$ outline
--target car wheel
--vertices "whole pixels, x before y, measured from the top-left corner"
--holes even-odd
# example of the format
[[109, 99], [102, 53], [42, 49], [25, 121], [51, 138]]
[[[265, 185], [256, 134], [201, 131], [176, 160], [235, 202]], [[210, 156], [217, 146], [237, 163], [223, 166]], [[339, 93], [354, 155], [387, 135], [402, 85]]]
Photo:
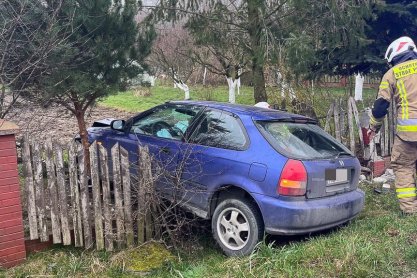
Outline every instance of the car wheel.
[[253, 250], [258, 242], [262, 239], [264, 231], [263, 222], [260, 214], [256, 206], [251, 202], [247, 200], [235, 199], [225, 199], [215, 209], [212, 220], [212, 230], [215, 239], [227, 256], [242, 256], [249, 255]]

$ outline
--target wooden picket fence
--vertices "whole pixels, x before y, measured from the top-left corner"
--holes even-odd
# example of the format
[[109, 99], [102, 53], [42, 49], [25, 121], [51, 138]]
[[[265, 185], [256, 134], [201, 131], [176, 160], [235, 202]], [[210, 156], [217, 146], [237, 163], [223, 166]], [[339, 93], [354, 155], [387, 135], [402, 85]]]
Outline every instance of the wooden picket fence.
[[[83, 151], [78, 144], [72, 144], [66, 148], [49, 140], [42, 144], [32, 141], [25, 137], [22, 149], [22, 157], [24, 168], [25, 185], [23, 194], [27, 203], [27, 224], [29, 231], [30, 239], [39, 239], [43, 242], [49, 241], [51, 235], [54, 244], [72, 245], [79, 247], [91, 248], [95, 245], [96, 249], [111, 251], [117, 248], [130, 247], [135, 245], [135, 238], [138, 244], [150, 239], [159, 234], [154, 217], [155, 213], [147, 203], [147, 197], [152, 195], [153, 186], [151, 166], [151, 159], [147, 147], [139, 147], [138, 175], [136, 183], [132, 181], [131, 177], [128, 151], [116, 144], [111, 150], [110, 155], [102, 145], [95, 142], [89, 147], [91, 171], [85, 168]], [[112, 175], [108, 174], [111, 166]]]
[[[362, 157], [366, 160], [370, 159], [371, 154], [369, 148], [365, 142], [362, 128], [367, 128], [369, 123], [369, 117], [365, 117], [365, 119], [361, 119], [354, 98], [350, 97], [347, 101], [340, 99], [332, 102], [327, 113], [325, 125], [324, 129], [335, 137], [340, 142], [349, 148], [353, 153], [358, 154], [358, 151], [362, 153]], [[384, 119], [384, 123], [380, 131], [379, 139], [378, 143], [380, 144], [380, 156], [390, 156], [392, 147], [394, 141], [396, 124], [396, 109], [393, 99], [389, 109], [388, 114]], [[357, 149], [359, 144], [360, 151]]]

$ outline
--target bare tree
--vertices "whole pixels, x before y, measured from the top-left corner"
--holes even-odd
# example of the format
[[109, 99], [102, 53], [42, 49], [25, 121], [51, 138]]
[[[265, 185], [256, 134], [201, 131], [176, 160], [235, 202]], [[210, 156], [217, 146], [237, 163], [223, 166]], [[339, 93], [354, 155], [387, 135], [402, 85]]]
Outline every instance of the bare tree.
[[153, 64], [153, 68], [156, 73], [162, 73], [168, 75], [173, 81], [175, 86], [182, 90], [184, 93], [184, 99], [190, 99], [190, 94], [187, 82], [195, 70], [196, 64], [187, 53], [188, 53], [192, 50], [193, 46], [191, 38], [186, 30], [179, 26], [175, 26], [171, 28], [161, 28], [159, 31], [159, 36], [154, 45], [152, 50], [152, 54], [149, 58], [150, 64]]

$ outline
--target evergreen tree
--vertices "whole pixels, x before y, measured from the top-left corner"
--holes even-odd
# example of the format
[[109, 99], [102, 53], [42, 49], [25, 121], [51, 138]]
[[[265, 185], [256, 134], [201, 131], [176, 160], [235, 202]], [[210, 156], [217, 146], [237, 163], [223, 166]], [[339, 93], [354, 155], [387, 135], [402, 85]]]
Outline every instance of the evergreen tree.
[[[97, 100], [110, 94], [115, 93], [125, 86], [128, 79], [134, 77], [144, 69], [144, 59], [149, 53], [155, 34], [152, 26], [141, 30], [135, 20], [139, 7], [137, 1], [131, 0], [120, 1], [104, 0], [90, 0], [86, 1], [72, 0], [67, 0], [62, 3], [58, 17], [63, 28], [59, 28], [60, 36], [66, 38], [66, 44], [55, 50], [48, 60], [49, 70], [47, 74], [38, 85], [41, 99], [56, 103], [68, 109], [76, 117], [85, 154], [88, 159], [88, 140], [85, 119], [85, 113]], [[54, 5], [54, 1], [50, 0], [47, 5]]]
[[[350, 8], [350, 12], [341, 12], [340, 7], [333, 7], [340, 12], [333, 11], [336, 20], [329, 22], [329, 17], [324, 17], [319, 29], [307, 29], [302, 33], [298, 33], [291, 44], [293, 51], [287, 57], [288, 61], [293, 64], [297, 74], [310, 78], [320, 77], [324, 74], [333, 75], [343, 75], [347, 76], [356, 73], [384, 73], [388, 68], [384, 58], [385, 51], [390, 43], [401, 36], [408, 36], [416, 40], [417, 28], [417, 1], [384, 0], [371, 2], [366, 5], [355, 5]], [[301, 62], [300, 56], [305, 57]]]

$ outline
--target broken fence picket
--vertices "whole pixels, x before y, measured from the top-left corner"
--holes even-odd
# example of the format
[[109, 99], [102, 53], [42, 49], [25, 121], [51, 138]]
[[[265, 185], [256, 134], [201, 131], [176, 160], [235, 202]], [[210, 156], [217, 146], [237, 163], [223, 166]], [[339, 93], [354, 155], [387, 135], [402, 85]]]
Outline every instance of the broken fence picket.
[[[103, 146], [94, 142], [90, 147], [90, 170], [85, 167], [85, 157], [80, 145], [71, 144], [66, 148], [49, 140], [42, 144], [30, 140], [26, 135], [23, 144], [22, 156], [25, 170], [25, 189], [22, 193], [27, 201], [27, 215], [25, 223], [28, 227], [30, 239], [39, 239], [43, 242], [48, 241], [51, 234], [54, 242], [89, 249], [94, 246], [99, 250], [113, 251], [115, 246], [119, 248], [134, 246], [136, 237], [138, 244], [151, 239], [156, 232], [150, 210], [153, 206], [147, 205], [147, 195], [152, 195], [149, 190], [153, 190], [151, 165], [149, 152], [148, 148], [140, 148], [139, 153], [140, 162], [138, 182], [132, 184], [130, 173], [129, 153], [118, 144], [114, 145], [109, 154]], [[132, 191], [132, 186], [136, 186], [135, 196]]]

